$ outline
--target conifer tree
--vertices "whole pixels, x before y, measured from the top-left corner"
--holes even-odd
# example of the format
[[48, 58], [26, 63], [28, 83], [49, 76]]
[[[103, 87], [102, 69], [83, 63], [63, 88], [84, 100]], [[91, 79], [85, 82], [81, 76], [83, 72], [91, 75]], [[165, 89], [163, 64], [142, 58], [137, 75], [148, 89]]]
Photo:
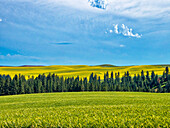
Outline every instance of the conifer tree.
[[87, 83], [87, 78], [85, 77], [83, 82], [85, 89], [85, 91], [89, 91], [89, 87]]
[[9, 75], [7, 77], [6, 75], [6, 80], [3, 82], [5, 82], [4, 87], [3, 91], [4, 89], [4, 94], [7, 95], [9, 95], [10, 91], [9, 88], [10, 90], [10, 85], [11, 81], [10, 83], [11, 79]]
[[106, 74], [104, 72], [104, 82], [108, 81], [107, 80]]
[[64, 82], [64, 80], [63, 75], [60, 80], [60, 87], [59, 91], [64, 92], [65, 87]]
[[108, 84], [105, 80], [104, 85], [104, 91], [108, 91]]
[[142, 69], [141, 76], [142, 81], [146, 80], [145, 79], [144, 72]]
[[98, 86], [97, 75], [95, 74], [93, 82], [94, 86], [94, 91], [98, 91]]
[[158, 86], [158, 88], [157, 92], [162, 93], [163, 91], [163, 87], [162, 89], [161, 84], [156, 85]]
[[16, 84], [15, 82], [16, 94], [19, 94], [19, 79], [18, 75], [15, 75], [14, 77]]
[[108, 71], [107, 70], [106, 76], [106, 80], [108, 83], [109, 75]]
[[81, 92], [82, 90], [84, 93], [85, 89], [84, 84], [82, 78], [80, 81], [81, 88]]
[[97, 90], [102, 91], [102, 86], [100, 76], [98, 77], [98, 81], [99, 89]]
[[92, 83], [93, 81], [93, 72], [92, 72], [89, 79], [89, 83]]
[[168, 81], [169, 68], [167, 66], [165, 70], [166, 76], [166, 80]]
[[111, 79], [113, 83], [113, 72], [111, 72]]

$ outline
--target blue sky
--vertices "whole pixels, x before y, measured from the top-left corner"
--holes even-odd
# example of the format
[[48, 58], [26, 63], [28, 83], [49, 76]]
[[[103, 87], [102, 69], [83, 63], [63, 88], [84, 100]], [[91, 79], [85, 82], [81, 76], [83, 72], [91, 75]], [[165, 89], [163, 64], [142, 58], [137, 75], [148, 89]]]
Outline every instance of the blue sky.
[[23, 65], [27, 64], [38, 65], [76, 65], [80, 64], [93, 65], [103, 64], [126, 65], [138, 65], [161, 64], [170, 64], [170, 0], [143, 0], [139, 1], [133, 0], [102, 0], [106, 8], [101, 8], [92, 0], [12, 0], [0, 0], [0, 65]]

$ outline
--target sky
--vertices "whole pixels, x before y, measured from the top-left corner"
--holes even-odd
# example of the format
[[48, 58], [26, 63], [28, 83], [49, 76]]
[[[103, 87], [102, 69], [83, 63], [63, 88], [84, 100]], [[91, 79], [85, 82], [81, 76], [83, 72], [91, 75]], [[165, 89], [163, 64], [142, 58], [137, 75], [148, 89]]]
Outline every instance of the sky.
[[23, 65], [88, 65], [111, 64], [120, 66], [125, 65], [139, 65], [162, 64], [170, 64], [170, 0], [139, 0], [141, 1], [133, 0], [35, 0], [0, 0], [0, 65], [16, 66]]

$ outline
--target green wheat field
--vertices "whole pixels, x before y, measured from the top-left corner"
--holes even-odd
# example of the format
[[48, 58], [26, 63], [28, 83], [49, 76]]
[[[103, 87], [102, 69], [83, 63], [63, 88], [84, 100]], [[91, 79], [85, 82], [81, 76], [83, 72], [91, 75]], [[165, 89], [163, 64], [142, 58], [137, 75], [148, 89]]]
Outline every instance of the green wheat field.
[[128, 92], [72, 92], [70, 93], [55, 93], [33, 94], [26, 95], [4, 96], [0, 96], [0, 127], [63, 127], [112, 127], [157, 127], [155, 128], [164, 127], [170, 127], [170, 94], [164, 93], [165, 94], [157, 93], [150, 93]]

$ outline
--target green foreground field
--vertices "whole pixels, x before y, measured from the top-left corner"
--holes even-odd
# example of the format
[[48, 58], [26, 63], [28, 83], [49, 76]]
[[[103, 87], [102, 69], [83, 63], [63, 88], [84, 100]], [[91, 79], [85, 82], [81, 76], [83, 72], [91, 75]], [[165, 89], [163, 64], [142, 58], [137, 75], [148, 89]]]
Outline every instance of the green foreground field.
[[73, 92], [71, 93], [51, 93], [22, 95], [8, 96], [0, 96], [0, 127], [170, 127], [170, 94], [143, 93], [125, 92]]
[[124, 75], [125, 72], [129, 71], [132, 76], [135, 74], [140, 74], [142, 70], [146, 73], [146, 71], [149, 71], [151, 73], [153, 70], [156, 74], [161, 75], [162, 75], [165, 70], [165, 67], [169, 65], [149, 65], [131, 66], [122, 66], [112, 67], [94, 66], [80, 65], [64, 66], [58, 65], [54, 65], [52, 66], [33, 67], [0, 67], [0, 74], [3, 75], [3, 74], [8, 75], [8, 74], [12, 77], [16, 74], [21, 74], [26, 76], [27, 79], [29, 75], [30, 76], [35, 76], [35, 77], [41, 74], [45, 73], [46, 75], [50, 73], [54, 73], [58, 75], [59, 76], [69, 77], [73, 77], [80, 76], [80, 78], [87, 77], [89, 77], [92, 72], [95, 74], [96, 74], [101, 77], [102, 80], [104, 76], [104, 74], [108, 71], [110, 74], [113, 70], [114, 73], [120, 72], [120, 76]]

